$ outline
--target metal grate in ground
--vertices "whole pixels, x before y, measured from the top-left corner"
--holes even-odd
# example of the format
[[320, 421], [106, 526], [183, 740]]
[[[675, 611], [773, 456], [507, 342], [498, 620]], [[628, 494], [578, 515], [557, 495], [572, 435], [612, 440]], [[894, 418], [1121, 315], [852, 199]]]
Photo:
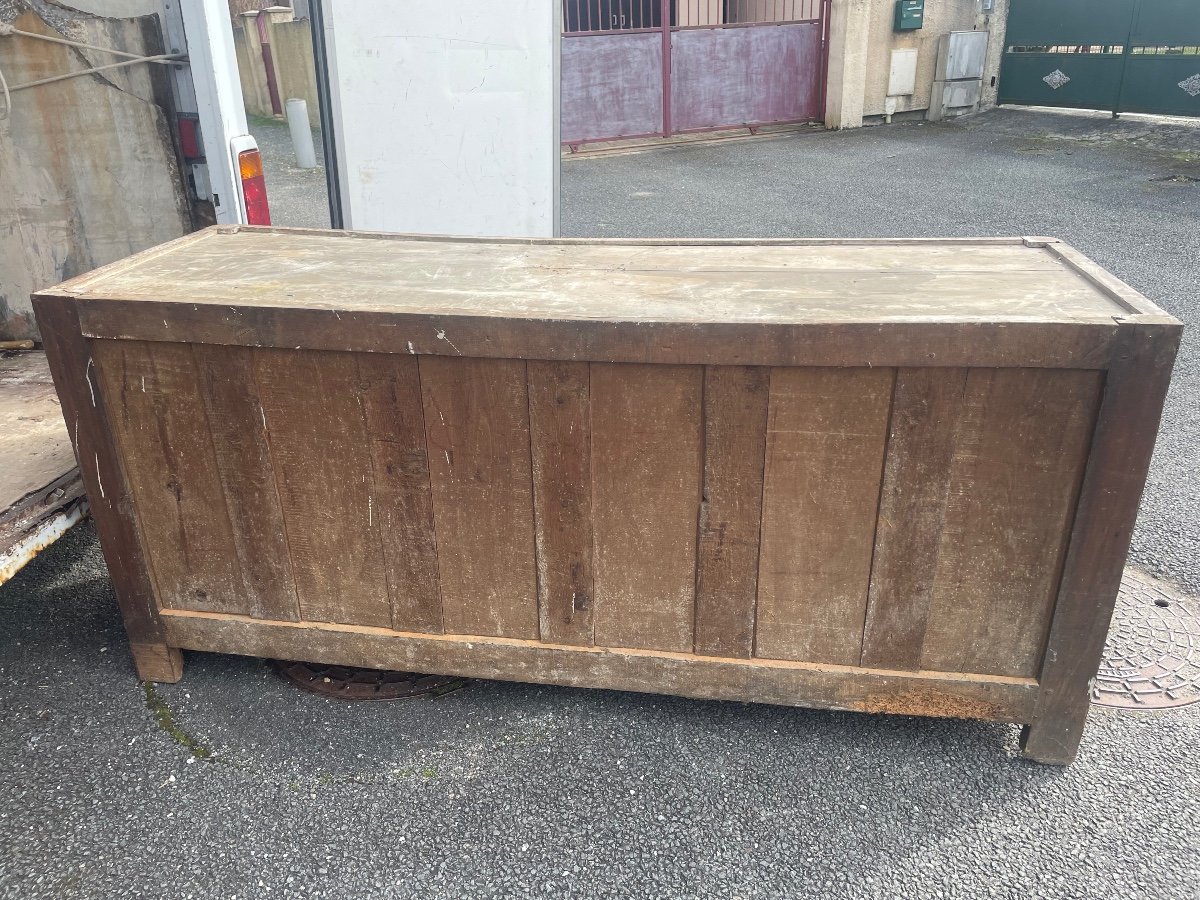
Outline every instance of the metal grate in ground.
[[1123, 578], [1103, 660], [1093, 686], [1093, 703], [1105, 706], [1130, 709], [1165, 709], [1200, 702], [1200, 601], [1180, 594], [1162, 582], [1127, 569]]

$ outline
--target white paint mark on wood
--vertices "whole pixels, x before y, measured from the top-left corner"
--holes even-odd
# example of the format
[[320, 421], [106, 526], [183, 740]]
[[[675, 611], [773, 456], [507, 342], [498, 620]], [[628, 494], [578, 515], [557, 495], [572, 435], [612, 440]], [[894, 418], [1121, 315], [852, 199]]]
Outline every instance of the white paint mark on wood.
[[410, 354], [415, 355], [415, 351], [413, 343], [409, 340], [407, 343], [407, 349]]
[[446, 341], [455, 351], [457, 354], [462, 355], [461, 352], [447, 336], [445, 330], [436, 330], [436, 336], [438, 340]]
[[90, 356], [88, 362], [85, 372], [85, 379], [88, 385], [91, 398], [91, 403], [94, 409], [96, 406], [96, 398], [91, 375], [94, 365], [94, 360]]
[[100, 470], [100, 466], [98, 454], [94, 454], [95, 461], [97, 485], [102, 499], [106, 497], [101, 478]]

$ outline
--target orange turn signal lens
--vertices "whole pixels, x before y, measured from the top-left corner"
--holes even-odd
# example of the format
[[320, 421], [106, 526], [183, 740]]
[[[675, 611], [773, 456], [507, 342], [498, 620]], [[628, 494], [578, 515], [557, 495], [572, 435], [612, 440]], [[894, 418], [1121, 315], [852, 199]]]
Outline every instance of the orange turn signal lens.
[[239, 168], [240, 176], [242, 180], [252, 179], [263, 175], [263, 169], [260, 151], [256, 149], [241, 151], [238, 156]]
[[237, 156], [247, 225], [270, 225], [271, 221], [260, 152], [256, 149], [241, 151]]

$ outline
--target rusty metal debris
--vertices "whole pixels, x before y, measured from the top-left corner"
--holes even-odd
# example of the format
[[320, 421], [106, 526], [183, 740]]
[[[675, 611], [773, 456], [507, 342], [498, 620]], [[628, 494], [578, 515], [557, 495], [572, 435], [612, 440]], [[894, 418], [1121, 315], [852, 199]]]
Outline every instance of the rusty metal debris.
[[1093, 686], [1093, 702], [1104, 706], [1129, 709], [1166, 709], [1200, 702], [1200, 600], [1182, 595], [1156, 579], [1127, 570], [1123, 578], [1103, 660]]
[[314, 694], [347, 700], [366, 701], [394, 700], [425, 695], [440, 696], [463, 688], [468, 681], [457, 677], [288, 661], [274, 660], [273, 665], [278, 674], [286, 681]]
[[[37, 521], [33, 515], [42, 511], [39, 507], [24, 518], [17, 518], [12, 526], [0, 522], [0, 585], [11, 578], [42, 551], [48, 547], [86, 516], [88, 509], [85, 499], [77, 498], [49, 517]], [[13, 529], [18, 528], [30, 521], [29, 530], [17, 536], [11, 535]]]

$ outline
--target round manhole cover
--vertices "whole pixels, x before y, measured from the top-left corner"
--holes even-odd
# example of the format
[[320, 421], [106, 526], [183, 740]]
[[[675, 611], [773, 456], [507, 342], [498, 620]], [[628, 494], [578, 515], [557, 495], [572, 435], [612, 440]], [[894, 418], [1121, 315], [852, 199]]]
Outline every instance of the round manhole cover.
[[425, 695], [439, 696], [462, 688], [467, 683], [464, 679], [455, 677], [287, 661], [275, 660], [271, 662], [281, 677], [290, 683], [315, 694], [349, 700], [379, 701], [400, 699]]
[[1125, 570], [1102, 662], [1093, 686], [1093, 702], [1104, 706], [1132, 709], [1163, 709], [1200, 702], [1200, 602], [1193, 598], [1183, 597], [1162, 583], [1143, 575]]

